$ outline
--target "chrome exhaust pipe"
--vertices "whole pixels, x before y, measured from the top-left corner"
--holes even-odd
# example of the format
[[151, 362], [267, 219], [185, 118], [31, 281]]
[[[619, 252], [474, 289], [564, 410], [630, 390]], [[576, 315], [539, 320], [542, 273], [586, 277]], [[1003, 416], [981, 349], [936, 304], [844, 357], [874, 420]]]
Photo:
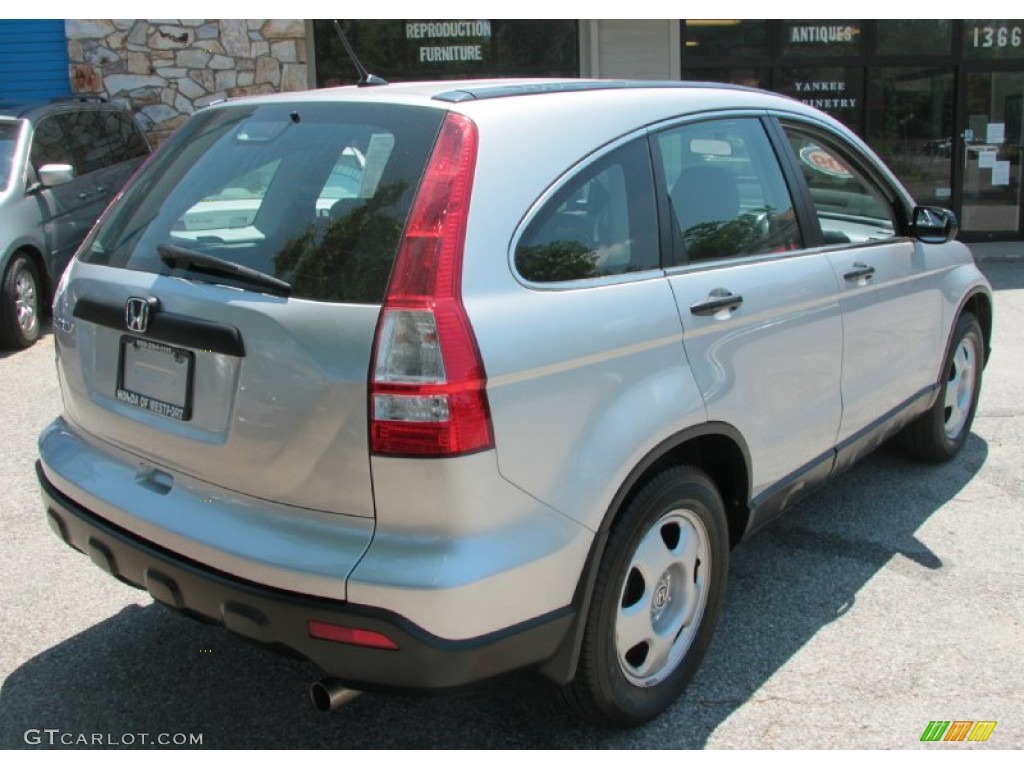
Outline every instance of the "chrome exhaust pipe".
[[318, 711], [327, 712], [334, 710], [359, 696], [363, 692], [348, 688], [338, 680], [331, 678], [326, 678], [322, 680], [312, 683], [310, 687], [310, 695], [313, 705]]

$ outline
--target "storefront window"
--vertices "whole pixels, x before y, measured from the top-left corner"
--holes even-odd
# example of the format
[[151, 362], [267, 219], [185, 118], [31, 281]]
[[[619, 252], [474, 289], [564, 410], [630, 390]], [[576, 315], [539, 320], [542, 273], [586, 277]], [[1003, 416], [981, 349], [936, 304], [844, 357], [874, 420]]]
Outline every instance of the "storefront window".
[[858, 133], [862, 131], [864, 67], [785, 67], [778, 70], [775, 91], [791, 96], [836, 118]]
[[789, 57], [818, 57], [855, 56], [861, 53], [861, 22], [857, 20], [791, 20], [783, 23], [783, 55]]
[[685, 47], [683, 55], [684, 61], [689, 58], [709, 59], [716, 58], [757, 58], [766, 56], [768, 47], [767, 21], [760, 20], [712, 19], [692, 19], [685, 22]]
[[701, 81], [733, 84], [766, 89], [770, 87], [769, 69], [765, 68], [743, 67], [696, 67], [684, 69], [684, 79], [692, 81]]
[[868, 97], [869, 127], [868, 142], [896, 174], [919, 203], [947, 206], [951, 204], [951, 172], [954, 129], [954, 68], [884, 67], [875, 70], [870, 80]]
[[[390, 81], [399, 81], [520, 76], [525, 77], [574, 77], [579, 75], [578, 30], [576, 20], [354, 20], [345, 22], [346, 34], [367, 70]], [[314, 25], [317, 85], [321, 87], [354, 83], [357, 77], [330, 20], [315, 20]]]
[[965, 132], [962, 215], [963, 229], [990, 233], [992, 232], [1020, 232], [1022, 148], [1024, 120], [1024, 72], [973, 72], [966, 75], [966, 102], [967, 128]]
[[1015, 59], [1024, 57], [1024, 20], [964, 20], [964, 42], [966, 57], [972, 59]]
[[884, 56], [950, 55], [951, 51], [952, 33], [952, 22], [948, 20], [927, 20], [877, 20], [877, 54]]

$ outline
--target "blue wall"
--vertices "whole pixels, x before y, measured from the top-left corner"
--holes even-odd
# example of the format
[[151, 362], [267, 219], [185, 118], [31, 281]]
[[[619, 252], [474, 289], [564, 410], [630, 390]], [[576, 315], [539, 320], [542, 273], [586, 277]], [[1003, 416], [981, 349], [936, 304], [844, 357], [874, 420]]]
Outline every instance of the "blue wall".
[[50, 20], [0, 20], [0, 99], [23, 101], [70, 95], [67, 46], [63, 19]]

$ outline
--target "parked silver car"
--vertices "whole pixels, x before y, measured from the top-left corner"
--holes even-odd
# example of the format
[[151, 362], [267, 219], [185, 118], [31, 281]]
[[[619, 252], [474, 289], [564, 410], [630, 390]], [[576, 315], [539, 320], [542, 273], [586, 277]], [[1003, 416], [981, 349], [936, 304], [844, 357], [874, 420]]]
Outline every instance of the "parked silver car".
[[[451, 687], [530, 667], [561, 685], [568, 700], [593, 721], [625, 725], [647, 721], [670, 706], [696, 671], [722, 609], [731, 548], [801, 497], [896, 433], [912, 453], [930, 461], [953, 458], [968, 437], [992, 337], [992, 296], [947, 210], [920, 207], [863, 142], [836, 121], [791, 99], [735, 86], [588, 81], [474, 81], [345, 88], [245, 99], [203, 110], [160, 149], [84, 243], [54, 298], [54, 327], [65, 412], [40, 436], [38, 474], [49, 521], [57, 534], [108, 572], [170, 606], [315, 661], [328, 677], [313, 687], [314, 703], [327, 709], [357, 689]], [[343, 168], [352, 179], [327, 208], [327, 189]]]
[[84, 97], [25, 104], [0, 102], [0, 347], [28, 347], [40, 336], [40, 313], [48, 304], [53, 287], [81, 240], [151, 148], [128, 110], [115, 104]]

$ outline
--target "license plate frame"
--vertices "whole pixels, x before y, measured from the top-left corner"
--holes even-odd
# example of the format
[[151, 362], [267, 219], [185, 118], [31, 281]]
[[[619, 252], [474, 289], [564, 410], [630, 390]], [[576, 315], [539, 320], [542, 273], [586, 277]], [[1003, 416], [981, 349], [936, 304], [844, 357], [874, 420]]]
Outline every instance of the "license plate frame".
[[195, 355], [192, 351], [150, 340], [124, 334], [120, 340], [117, 382], [115, 397], [120, 403], [175, 421], [188, 422], [192, 415], [193, 383], [195, 363]]

